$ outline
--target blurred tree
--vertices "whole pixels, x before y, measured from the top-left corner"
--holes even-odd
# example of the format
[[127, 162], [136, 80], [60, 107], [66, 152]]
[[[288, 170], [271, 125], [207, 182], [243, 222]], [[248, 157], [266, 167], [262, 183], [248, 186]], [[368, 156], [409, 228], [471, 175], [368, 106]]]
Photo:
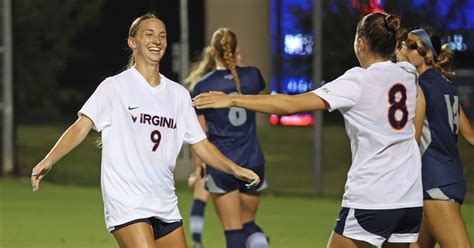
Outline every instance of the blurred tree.
[[58, 102], [62, 99], [74, 96], [67, 91], [57, 90], [59, 74], [65, 70], [68, 59], [80, 55], [81, 51], [72, 46], [72, 42], [79, 32], [86, 27], [97, 23], [104, 0], [14, 0], [13, 6], [14, 77], [15, 110], [18, 123], [26, 120], [45, 121], [58, 116], [59, 112]]

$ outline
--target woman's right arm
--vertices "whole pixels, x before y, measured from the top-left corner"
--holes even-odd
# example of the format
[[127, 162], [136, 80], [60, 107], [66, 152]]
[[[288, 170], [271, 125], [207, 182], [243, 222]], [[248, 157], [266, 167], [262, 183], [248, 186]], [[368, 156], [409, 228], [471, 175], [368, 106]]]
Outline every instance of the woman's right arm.
[[193, 106], [199, 109], [214, 108], [220, 108], [239, 107], [259, 112], [282, 115], [288, 115], [303, 112], [315, 111], [320, 110], [324, 110], [329, 108], [329, 104], [320, 97], [312, 92], [309, 92], [297, 95], [276, 94], [274, 95], [227, 95], [221, 92], [212, 92], [208, 93], [203, 93], [197, 96], [193, 100]]
[[31, 178], [32, 186], [34, 191], [39, 190], [39, 184], [42, 179], [52, 167], [55, 163], [68, 153], [84, 140], [84, 139], [90, 131], [93, 125], [93, 123], [89, 118], [82, 114], [74, 124], [73, 124], [66, 130], [43, 160], [41, 161], [33, 168]]
[[465, 114], [461, 106], [460, 108], [460, 133], [463, 137], [468, 143], [471, 147], [474, 147], [474, 129], [471, 124], [469, 120]]

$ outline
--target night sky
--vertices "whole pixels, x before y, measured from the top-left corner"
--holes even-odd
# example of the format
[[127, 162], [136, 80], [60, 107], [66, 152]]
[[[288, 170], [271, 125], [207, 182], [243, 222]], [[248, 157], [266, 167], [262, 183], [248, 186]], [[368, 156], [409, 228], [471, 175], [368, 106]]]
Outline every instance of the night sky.
[[[73, 59], [68, 62], [67, 69], [59, 80], [62, 87], [69, 87], [82, 90], [88, 94], [92, 93], [99, 83], [107, 77], [118, 73], [124, 69], [128, 62], [128, 49], [127, 42], [128, 30], [133, 19], [143, 14], [151, 11], [157, 14], [165, 23], [167, 27], [168, 37], [168, 48], [160, 66], [161, 73], [173, 80], [178, 80], [178, 75], [173, 73], [171, 67], [172, 55], [171, 48], [172, 44], [179, 41], [179, 30], [180, 26], [179, 17], [179, 1], [140, 0], [130, 1], [122, 1], [106, 0], [102, 10], [102, 15], [98, 24], [84, 30], [75, 41], [74, 48], [79, 50], [84, 53], [78, 58]], [[203, 0], [193, 0], [189, 2], [190, 57], [194, 58], [198, 55], [204, 44], [204, 17]]]

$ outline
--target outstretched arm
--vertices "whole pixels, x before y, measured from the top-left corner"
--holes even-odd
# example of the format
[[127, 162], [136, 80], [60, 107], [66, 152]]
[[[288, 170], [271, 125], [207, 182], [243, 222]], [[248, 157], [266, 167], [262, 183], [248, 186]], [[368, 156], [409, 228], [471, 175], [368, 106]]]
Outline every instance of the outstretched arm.
[[281, 115], [287, 115], [302, 112], [307, 112], [328, 109], [330, 105], [320, 97], [312, 92], [296, 95], [286, 95], [282, 94], [270, 95], [227, 95], [221, 92], [211, 92], [209, 93], [204, 93], [197, 96], [193, 99], [193, 106], [199, 109], [212, 108], [218, 108], [239, 107], [255, 111]]
[[191, 146], [193, 150], [201, 159], [204, 163], [217, 169], [232, 175], [241, 180], [247, 182], [249, 182], [248, 186], [253, 186], [257, 185], [261, 181], [257, 174], [250, 170], [239, 166], [229, 159], [222, 154], [215, 146], [208, 141], [208, 139], [201, 140], [202, 141], [192, 145]]
[[471, 147], [474, 147], [474, 129], [471, 124], [469, 120], [465, 114], [461, 106], [460, 108], [460, 132], [464, 139], [469, 143]]
[[426, 107], [426, 101], [422, 90], [420, 86], [418, 86], [418, 93], [416, 101], [416, 111], [414, 120], [415, 132], [415, 138], [418, 144], [419, 144], [421, 139], [422, 131], [424, 124], [425, 115]]
[[33, 168], [31, 178], [32, 186], [34, 191], [39, 190], [39, 186], [40, 182], [47, 173], [52, 167], [55, 163], [68, 153], [79, 144], [83, 141], [93, 126], [93, 122], [86, 116], [82, 115], [78, 120], [65, 131], [54, 146], [42, 161], [41, 161]]

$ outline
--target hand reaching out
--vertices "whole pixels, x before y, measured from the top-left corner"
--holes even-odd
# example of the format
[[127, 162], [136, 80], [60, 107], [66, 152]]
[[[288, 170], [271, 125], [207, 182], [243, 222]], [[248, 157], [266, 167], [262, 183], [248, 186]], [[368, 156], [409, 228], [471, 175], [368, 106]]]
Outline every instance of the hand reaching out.
[[203, 93], [193, 98], [193, 106], [199, 109], [214, 108], [228, 108], [233, 106], [232, 103], [232, 96], [221, 92], [212, 91], [208, 93]]

